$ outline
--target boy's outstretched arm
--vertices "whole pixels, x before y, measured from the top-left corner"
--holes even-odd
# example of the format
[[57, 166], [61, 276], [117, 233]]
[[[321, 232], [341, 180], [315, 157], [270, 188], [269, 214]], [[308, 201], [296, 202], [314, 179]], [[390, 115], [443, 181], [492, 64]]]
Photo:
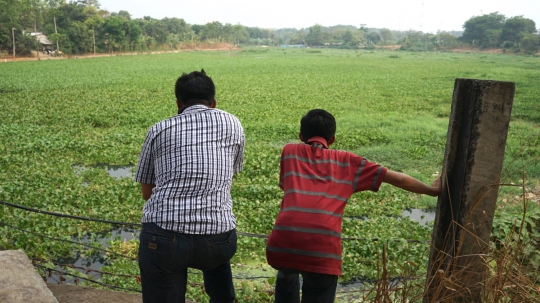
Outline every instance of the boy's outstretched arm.
[[441, 192], [441, 183], [440, 176], [434, 180], [431, 186], [428, 185], [408, 175], [401, 173], [388, 170], [382, 182], [388, 183], [392, 185], [414, 193], [423, 194], [433, 196], [438, 196]]

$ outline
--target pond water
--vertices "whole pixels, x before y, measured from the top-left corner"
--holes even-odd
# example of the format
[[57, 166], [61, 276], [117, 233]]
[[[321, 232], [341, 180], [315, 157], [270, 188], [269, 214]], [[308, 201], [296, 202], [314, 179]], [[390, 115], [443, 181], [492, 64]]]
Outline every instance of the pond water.
[[[93, 239], [90, 235], [86, 235], [82, 238], [72, 237], [72, 241], [74, 241], [95, 246], [99, 246], [96, 242], [104, 246], [100, 248], [106, 249], [110, 246], [109, 241], [119, 238], [123, 241], [127, 241], [139, 238], [140, 230], [131, 228], [121, 227], [116, 227], [110, 232], [97, 233]], [[107, 260], [104, 256], [104, 252], [99, 252], [90, 256], [81, 255], [78, 251], [74, 256], [70, 257], [54, 259], [52, 262], [62, 264], [69, 264], [75, 267], [83, 267], [84, 269], [78, 269], [76, 270], [96, 277], [96, 281], [99, 277], [99, 272], [94, 275], [90, 272], [87, 273], [86, 269], [93, 270], [100, 270], [103, 266], [107, 265]], [[61, 281], [60, 274], [56, 273], [53, 273], [47, 278], [47, 282], [53, 284], [75, 284], [74, 279], [66, 276], [61, 277], [66, 280]], [[56, 270], [65, 272], [66, 270], [60, 266], [57, 266]], [[83, 249], [82, 245], [79, 249]]]
[[114, 177], [115, 178], [122, 178], [126, 177], [129, 178], [133, 177], [133, 170], [134, 166], [107, 166], [106, 169], [110, 176]]
[[[407, 217], [413, 221], [417, 222], [424, 226], [435, 220], [436, 213], [435, 209], [406, 209], [401, 213], [401, 217]], [[344, 218], [355, 220], [369, 220], [369, 216], [363, 215], [361, 216], [345, 216]]]
[[121, 178], [132, 178], [134, 174], [133, 168], [136, 166], [132, 165], [118, 165], [98, 164], [89, 166], [75, 165], [72, 166], [75, 172], [78, 174], [87, 170], [90, 168], [101, 168], [107, 171], [110, 176], [118, 179]]
[[405, 209], [401, 214], [402, 217], [407, 217], [414, 221], [418, 222], [419, 223], [424, 226], [435, 220], [436, 210], [434, 209]]

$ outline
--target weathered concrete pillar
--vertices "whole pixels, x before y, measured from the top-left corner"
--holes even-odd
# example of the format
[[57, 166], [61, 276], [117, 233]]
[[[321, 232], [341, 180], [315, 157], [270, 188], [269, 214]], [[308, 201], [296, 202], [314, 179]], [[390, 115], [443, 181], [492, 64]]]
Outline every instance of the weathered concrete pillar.
[[35, 270], [31, 262], [24, 252], [20, 250], [9, 250], [5, 251], [0, 251], [0, 302], [13, 303], [59, 303], [48, 288], [43, 280]]
[[498, 191], [515, 88], [515, 83], [469, 79], [456, 79], [454, 87], [452, 106], [442, 173], [443, 191], [439, 198], [432, 237], [432, 244], [428, 269], [424, 302], [481, 302], [481, 294], [486, 267], [483, 257], [488, 251], [490, 236]]

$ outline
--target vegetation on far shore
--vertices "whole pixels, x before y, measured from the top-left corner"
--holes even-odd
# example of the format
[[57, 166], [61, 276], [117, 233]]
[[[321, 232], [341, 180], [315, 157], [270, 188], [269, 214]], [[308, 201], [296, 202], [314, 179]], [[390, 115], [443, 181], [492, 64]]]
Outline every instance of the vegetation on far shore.
[[[187, 24], [183, 18], [164, 18], [160, 20], [147, 16], [140, 18], [132, 18], [127, 8], [118, 12], [111, 12], [101, 9], [98, 1], [92, 0], [67, 1], [63, 0], [2, 0], [4, 6], [9, 9], [0, 10], [0, 56], [29, 56], [33, 51], [36, 56], [43, 51], [53, 56], [127, 52], [170, 51], [182, 49], [203, 43], [210, 44], [227, 43], [236, 46], [257, 45], [261, 46], [296, 45], [309, 47], [350, 49], [369, 48], [392, 45], [400, 45], [400, 49], [412, 51], [448, 50], [458, 48], [500, 49], [507, 53], [536, 54], [540, 47], [540, 38], [534, 21], [522, 16], [508, 17], [497, 12], [472, 17], [464, 22], [462, 31], [440, 31], [436, 33], [426, 33], [414, 30], [404, 31], [390, 30], [386, 28], [371, 28], [367, 26], [339, 25], [325, 27], [318, 24], [302, 29], [291, 28], [269, 29], [232, 24], [215, 21], [204, 24]], [[42, 39], [37, 33], [43, 34], [49, 39]]]

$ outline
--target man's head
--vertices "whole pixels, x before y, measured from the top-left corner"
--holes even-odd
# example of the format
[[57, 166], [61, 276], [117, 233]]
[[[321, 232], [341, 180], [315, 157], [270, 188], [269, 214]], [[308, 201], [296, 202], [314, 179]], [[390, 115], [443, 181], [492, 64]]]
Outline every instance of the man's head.
[[317, 136], [324, 138], [328, 143], [328, 144], [332, 144], [335, 138], [336, 126], [335, 118], [328, 112], [324, 110], [320, 109], [314, 109], [309, 111], [306, 115], [302, 117], [301, 121], [300, 132], [300, 138], [305, 144], [311, 138]]
[[194, 104], [204, 104], [208, 106], [215, 106], [215, 87], [211, 78], [207, 76], [204, 70], [199, 71], [201, 72], [194, 71], [188, 74], [184, 73], [177, 80], [175, 86], [175, 93], [179, 106], [186, 106]]

